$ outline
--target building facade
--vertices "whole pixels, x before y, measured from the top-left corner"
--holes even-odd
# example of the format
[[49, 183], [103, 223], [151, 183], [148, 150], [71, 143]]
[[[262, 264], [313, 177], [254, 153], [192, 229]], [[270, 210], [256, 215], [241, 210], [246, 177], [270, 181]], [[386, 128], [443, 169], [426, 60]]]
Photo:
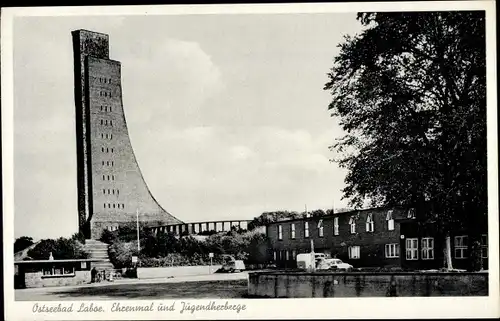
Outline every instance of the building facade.
[[[266, 232], [268, 240], [268, 258], [280, 268], [296, 268], [296, 255], [302, 253], [309, 253], [313, 247], [315, 253], [323, 253], [334, 258], [338, 258], [356, 267], [398, 267], [406, 269], [437, 269], [443, 267], [444, 258], [443, 253], [444, 239], [438, 232], [432, 223], [422, 224], [417, 218], [415, 209], [391, 208], [376, 208], [370, 209], [340, 213], [319, 217], [313, 217], [269, 223], [266, 227]], [[467, 268], [471, 245], [466, 231], [451, 234], [452, 246], [452, 260], [455, 268]], [[481, 238], [481, 248], [483, 259], [483, 266], [487, 268], [487, 228]]]
[[99, 239], [104, 229], [114, 230], [123, 225], [136, 222], [136, 211], [142, 225], [180, 224], [182, 222], [162, 208], [152, 195], [143, 177], [135, 156], [129, 137], [122, 100], [121, 73], [121, 62], [109, 59], [109, 35], [83, 30], [72, 31], [73, 43], [77, 147], [77, 169], [79, 228], [86, 238]]

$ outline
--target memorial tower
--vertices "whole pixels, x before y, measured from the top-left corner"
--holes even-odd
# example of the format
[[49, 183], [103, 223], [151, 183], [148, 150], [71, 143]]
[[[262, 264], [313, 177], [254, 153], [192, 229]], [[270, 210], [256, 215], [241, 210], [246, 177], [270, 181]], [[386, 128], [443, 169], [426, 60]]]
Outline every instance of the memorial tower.
[[114, 230], [123, 225], [131, 225], [136, 223], [136, 214], [138, 210], [139, 221], [144, 225], [175, 224], [183, 223], [163, 209], [152, 195], [143, 177], [133, 151], [129, 137], [122, 101], [121, 72], [121, 62], [109, 59], [109, 35], [83, 30], [72, 31], [74, 59], [74, 69], [77, 147], [77, 170], [79, 229], [87, 238], [99, 239], [105, 229]]

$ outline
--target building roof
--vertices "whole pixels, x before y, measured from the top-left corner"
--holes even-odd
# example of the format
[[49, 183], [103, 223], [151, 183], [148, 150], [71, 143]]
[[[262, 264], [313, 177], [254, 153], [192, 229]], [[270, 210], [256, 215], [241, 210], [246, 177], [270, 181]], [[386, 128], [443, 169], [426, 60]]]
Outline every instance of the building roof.
[[44, 263], [61, 263], [80, 262], [89, 262], [106, 261], [102, 259], [94, 259], [90, 258], [92, 259], [66, 259], [56, 260], [58, 259], [50, 260], [35, 260], [19, 261], [15, 261], [14, 264], [25, 264]]
[[[265, 226], [267, 226], [271, 225], [291, 222], [296, 221], [307, 221], [305, 220], [313, 221], [323, 219], [328, 219], [336, 216], [347, 215], [354, 215], [358, 213], [363, 212], [388, 209], [387, 210], [403, 209], [402, 208], [404, 207], [395, 206], [393, 207], [378, 207], [365, 209], [353, 210], [349, 211], [330, 214], [319, 216], [302, 217], [271, 222], [265, 224]], [[397, 213], [393, 213], [396, 215], [397, 217]]]

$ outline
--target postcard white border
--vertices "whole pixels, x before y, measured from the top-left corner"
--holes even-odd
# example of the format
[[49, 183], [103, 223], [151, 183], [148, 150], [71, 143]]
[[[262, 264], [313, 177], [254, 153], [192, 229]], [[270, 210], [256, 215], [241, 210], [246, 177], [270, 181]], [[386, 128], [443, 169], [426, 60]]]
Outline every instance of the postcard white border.
[[[498, 219], [498, 180], [496, 70], [496, 21], [494, 1], [449, 1], [427, 2], [357, 3], [259, 4], [244, 5], [138, 6], [3, 8], [1, 20], [2, 120], [3, 198], [4, 250], [4, 303], [7, 320], [16, 319], [38, 319], [49, 320], [80, 319], [84, 320], [153, 319], [233, 319], [314, 318], [318, 319], [397, 318], [415, 318], [498, 317], [500, 309], [498, 305], [499, 300]], [[231, 14], [261, 14], [378, 11], [437, 11], [440, 10], [486, 10], [487, 63], [488, 169], [490, 178], [488, 183], [489, 203], [489, 252], [490, 256], [489, 287], [489, 297], [481, 297], [350, 298], [300, 299], [271, 299], [229, 300], [233, 304], [246, 304], [246, 309], [238, 314], [231, 311], [195, 313], [195, 315], [163, 312], [147, 313], [122, 313], [38, 314], [31, 313], [34, 302], [14, 302], [13, 269], [13, 241], [14, 237], [13, 218], [14, 191], [13, 165], [13, 92], [12, 35], [13, 21], [14, 17], [41, 16], [101, 15], [105, 16], [128, 15]], [[145, 302], [132, 300], [122, 301], [93, 301], [110, 308], [113, 302], [119, 302], [131, 305]], [[183, 300], [193, 303], [207, 303], [211, 300]], [[74, 302], [77, 307], [82, 301], [60, 301], [66, 303]], [[158, 300], [154, 302], [170, 302], [173, 300]], [[215, 300], [220, 304], [227, 300]], [[56, 304], [58, 300], [45, 303]]]

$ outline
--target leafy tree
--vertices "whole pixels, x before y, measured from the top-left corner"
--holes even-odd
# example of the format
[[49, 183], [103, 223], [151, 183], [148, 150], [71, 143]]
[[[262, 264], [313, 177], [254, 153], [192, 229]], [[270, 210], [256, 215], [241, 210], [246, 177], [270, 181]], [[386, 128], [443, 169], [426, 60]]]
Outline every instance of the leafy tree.
[[[446, 241], [445, 254], [447, 266], [451, 269], [450, 231], [469, 226], [471, 240], [477, 239], [480, 228], [486, 224], [487, 202], [485, 19], [484, 12], [453, 11], [446, 12], [360, 13], [357, 18], [364, 26], [362, 33], [352, 37], [346, 37], [335, 60], [324, 89], [331, 92], [332, 98], [329, 108], [347, 134], [330, 148], [337, 153], [336, 160], [343, 167], [348, 169], [344, 197], [351, 200], [351, 205], [358, 207], [368, 200], [372, 206], [415, 206], [419, 216], [426, 220], [433, 220]], [[424, 204], [431, 204], [431, 210], [424, 209]]]
[[81, 232], [77, 232], [79, 233], [74, 233], [71, 237], [71, 239], [79, 242], [82, 244], [85, 244], [86, 239], [84, 234]]
[[62, 237], [58, 239], [44, 239], [39, 242], [33, 249], [29, 250], [27, 254], [32, 258], [36, 260], [45, 260], [49, 259], [51, 252], [54, 259], [73, 259], [88, 258], [89, 254], [85, 250], [83, 245], [79, 242], [72, 239], [67, 239]]
[[26, 236], [22, 236], [22, 237], [17, 238], [14, 243], [14, 253], [16, 253], [25, 249], [34, 244], [33, 239], [30, 237]]
[[300, 214], [297, 212], [291, 211], [293, 212], [287, 211], [276, 211], [272, 212], [265, 212], [260, 215], [252, 220], [248, 225], [248, 229], [251, 230], [257, 227], [262, 226], [274, 222], [302, 217], [304, 216], [304, 213]]

